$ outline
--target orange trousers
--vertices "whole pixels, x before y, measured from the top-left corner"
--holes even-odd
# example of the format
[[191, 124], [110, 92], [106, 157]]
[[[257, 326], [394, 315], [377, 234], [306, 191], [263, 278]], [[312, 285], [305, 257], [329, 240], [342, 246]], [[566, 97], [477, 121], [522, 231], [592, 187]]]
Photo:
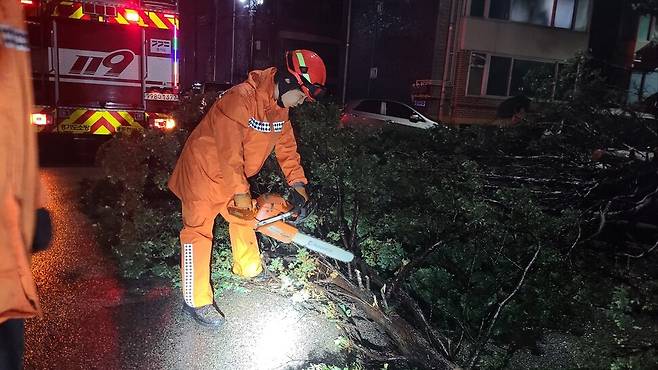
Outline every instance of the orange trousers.
[[210, 267], [213, 236], [213, 229], [215, 218], [219, 213], [229, 224], [229, 233], [233, 257], [232, 270], [238, 276], [249, 278], [258, 275], [262, 270], [262, 266], [260, 253], [255, 232], [245, 221], [228, 214], [227, 208], [228, 202], [217, 204], [205, 201], [189, 201], [183, 203], [182, 208], [183, 228], [180, 233], [181, 247], [181, 271], [183, 295], [186, 304], [192, 307], [199, 307], [214, 303], [210, 277]]

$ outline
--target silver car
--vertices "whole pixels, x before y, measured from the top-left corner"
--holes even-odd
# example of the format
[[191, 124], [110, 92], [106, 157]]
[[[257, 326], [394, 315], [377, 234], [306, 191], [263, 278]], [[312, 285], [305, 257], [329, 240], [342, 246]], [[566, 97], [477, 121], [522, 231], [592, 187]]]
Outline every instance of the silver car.
[[357, 128], [379, 128], [388, 125], [399, 125], [412, 127], [422, 129], [428, 129], [439, 125], [440, 124], [428, 118], [406, 104], [397, 101], [376, 99], [363, 99], [349, 102], [344, 108], [340, 118], [341, 126], [347, 126]]

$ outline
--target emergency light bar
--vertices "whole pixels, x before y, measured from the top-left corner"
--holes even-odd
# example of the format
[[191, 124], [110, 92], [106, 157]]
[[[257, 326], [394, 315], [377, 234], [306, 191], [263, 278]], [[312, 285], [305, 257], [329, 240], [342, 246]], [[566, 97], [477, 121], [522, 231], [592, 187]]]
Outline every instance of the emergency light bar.
[[[155, 11], [132, 8], [127, 8], [117, 5], [106, 5], [100, 4], [63, 1], [59, 1], [53, 13], [54, 16], [85, 21], [95, 21], [132, 26], [137, 25], [141, 27], [150, 28], [167, 29], [176, 31], [179, 26], [178, 14], [172, 13], [173, 9], [167, 9]], [[37, 0], [21, 0], [33, 4], [38, 4]]]

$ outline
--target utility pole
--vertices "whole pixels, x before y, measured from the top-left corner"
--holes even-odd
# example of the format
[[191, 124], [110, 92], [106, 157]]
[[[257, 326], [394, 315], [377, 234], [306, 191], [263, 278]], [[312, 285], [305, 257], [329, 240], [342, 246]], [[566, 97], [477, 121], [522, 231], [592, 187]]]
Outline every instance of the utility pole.
[[264, 0], [239, 0], [243, 5], [244, 3], [244, 8], [248, 10], [250, 25], [250, 44], [249, 48], [250, 52], [249, 61], [249, 71], [253, 69], [254, 65], [254, 45], [255, 23], [255, 18], [257, 10], [259, 6], [263, 5]]
[[374, 66], [375, 62], [375, 57], [377, 46], [377, 41], [379, 34], [380, 29], [383, 16], [384, 4], [381, 0], [375, 3], [376, 7], [377, 20], [374, 24], [374, 34], [372, 38], [372, 43], [370, 59], [370, 75], [368, 80], [367, 89], [367, 97], [370, 97], [372, 81], [377, 78], [377, 68]]
[[250, 30], [250, 52], [249, 67], [248, 71], [250, 71], [254, 69], [254, 44], [255, 22], [255, 7], [250, 6], [249, 10]]
[[236, 15], [236, 0], [231, 0], [233, 1], [232, 20], [232, 32], [231, 55], [230, 78], [230, 82], [232, 86], [234, 82], [235, 53], [235, 37]]
[[213, 66], [213, 82], [217, 81], [217, 50], [218, 28], [219, 0], [214, 0], [213, 5], [214, 3], [214, 11], [213, 34], [214, 38], [213, 45], [213, 54], [212, 58]]
[[193, 80], [197, 80], [198, 78], [197, 74], [198, 70], [198, 63], [197, 59], [198, 49], [198, 38], [197, 36], [199, 28], [198, 25], [198, 15], [197, 8], [193, 7], [194, 32], [193, 53], [193, 61], [194, 59], [193, 68], [193, 76], [194, 76]]
[[347, 21], [346, 41], [345, 46], [345, 58], [343, 76], [343, 84], [342, 97], [341, 101], [344, 105], [346, 101], [347, 79], [349, 63], [350, 40], [351, 30], [351, 20], [352, 4], [352, 0], [348, 0]]

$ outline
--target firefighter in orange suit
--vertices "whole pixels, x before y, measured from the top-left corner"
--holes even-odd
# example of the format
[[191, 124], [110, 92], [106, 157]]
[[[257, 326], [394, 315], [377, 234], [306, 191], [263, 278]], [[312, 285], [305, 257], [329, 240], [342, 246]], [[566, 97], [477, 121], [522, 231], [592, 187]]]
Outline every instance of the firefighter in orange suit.
[[36, 140], [36, 133], [30, 123], [30, 114], [33, 102], [28, 39], [20, 2], [2, 0], [0, 4], [0, 98], [0, 172], [0, 369], [22, 369], [22, 361], [24, 341], [24, 319], [36, 316], [41, 312], [36, 288], [30, 268], [30, 256], [34, 246], [35, 235], [41, 234], [36, 224], [38, 207], [40, 202]]
[[286, 53], [286, 68], [272, 68], [250, 72], [247, 80], [224, 93], [189, 136], [169, 182], [169, 188], [182, 202], [183, 229], [180, 234], [181, 244], [181, 270], [185, 312], [189, 314], [199, 323], [208, 326], [221, 326], [225, 321], [214, 305], [209, 272], [214, 221], [218, 213], [228, 222], [233, 258], [233, 273], [250, 279], [262, 273], [263, 269], [255, 232], [244, 219], [228, 213], [231, 207], [249, 213], [253, 205], [247, 178], [257, 174], [270, 154], [274, 152], [289, 185], [295, 189], [293, 201], [302, 204], [308, 200], [305, 177], [288, 113], [289, 108], [297, 106], [308, 100], [313, 101], [324, 93], [326, 70], [322, 59], [314, 52], [307, 50], [294, 50]]

